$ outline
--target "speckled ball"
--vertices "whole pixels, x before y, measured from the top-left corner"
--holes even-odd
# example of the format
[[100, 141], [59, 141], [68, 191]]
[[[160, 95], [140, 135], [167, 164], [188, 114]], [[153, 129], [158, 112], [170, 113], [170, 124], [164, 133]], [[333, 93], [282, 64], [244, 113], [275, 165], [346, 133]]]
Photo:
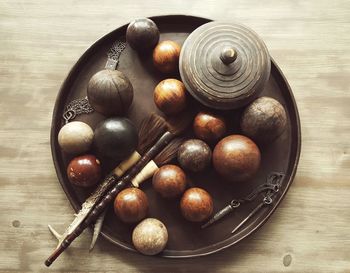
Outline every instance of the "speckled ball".
[[260, 97], [247, 106], [242, 115], [240, 124], [241, 128], [243, 134], [253, 139], [254, 141], [262, 143], [271, 142], [283, 133], [286, 127], [287, 121], [287, 117], [286, 112], [284, 108], [281, 103], [274, 99], [269, 97]]
[[204, 141], [197, 139], [191, 139], [184, 142], [180, 147], [178, 151], [177, 158], [182, 168], [194, 172], [199, 172], [204, 170], [209, 165], [211, 161], [212, 153], [210, 148]]

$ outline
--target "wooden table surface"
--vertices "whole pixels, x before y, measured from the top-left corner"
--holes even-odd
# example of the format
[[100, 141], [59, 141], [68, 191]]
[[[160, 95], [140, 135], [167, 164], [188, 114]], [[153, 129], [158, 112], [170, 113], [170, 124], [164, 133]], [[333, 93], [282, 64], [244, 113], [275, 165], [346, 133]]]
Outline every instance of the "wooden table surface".
[[[350, 2], [346, 0], [317, 0], [261, 1], [233, 0], [121, 1], [104, 0], [96, 1], [40, 1], [0, 0], [0, 121], [0, 272], [254, 272], [350, 272], [350, 85]], [[260, 230], [238, 245], [208, 257], [195, 259], [173, 260], [143, 256], [127, 252], [101, 239], [92, 254], [87, 251], [90, 240], [90, 231], [83, 234], [57, 261], [49, 270], [42, 264], [57, 243], [46, 227], [48, 222], [62, 231], [71, 220], [73, 211], [57, 179], [51, 157], [49, 138], [52, 112], [58, 90], [69, 70], [86, 48], [98, 38], [134, 18], [165, 14], [189, 14], [223, 20], [235, 20], [251, 26], [263, 37], [272, 55], [284, 72], [293, 90], [299, 109], [302, 126], [302, 152], [295, 181], [281, 205], [270, 219]]]

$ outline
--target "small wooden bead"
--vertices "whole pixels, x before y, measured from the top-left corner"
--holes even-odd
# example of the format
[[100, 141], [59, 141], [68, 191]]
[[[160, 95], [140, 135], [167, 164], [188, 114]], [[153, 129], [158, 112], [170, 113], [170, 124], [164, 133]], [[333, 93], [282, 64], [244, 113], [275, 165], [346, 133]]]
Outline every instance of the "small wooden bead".
[[197, 138], [198, 138], [209, 143], [214, 143], [221, 139], [225, 134], [227, 129], [227, 127], [224, 118], [218, 115], [212, 113], [206, 112], [199, 112], [195, 117], [193, 126], [194, 132]]
[[154, 174], [152, 182], [154, 189], [164, 198], [174, 198], [179, 196], [185, 191], [187, 183], [186, 182], [186, 176], [182, 169], [175, 165], [164, 165]]
[[162, 81], [155, 87], [154, 94], [154, 101], [156, 105], [160, 110], [166, 114], [175, 114], [180, 112], [186, 107], [187, 101], [186, 95], [186, 91], [185, 87], [181, 81], [174, 79], [167, 79]]
[[179, 58], [180, 52], [180, 47], [176, 42], [170, 41], [163, 41], [156, 46], [153, 52], [153, 62], [156, 68], [160, 71], [164, 73], [173, 73], [177, 71], [178, 69]]
[[187, 220], [194, 222], [200, 222], [208, 219], [211, 215], [213, 211], [213, 202], [212, 198], [209, 193], [204, 190], [200, 188], [191, 188], [186, 191], [181, 199], [180, 206], [182, 214]]
[[67, 173], [69, 181], [73, 184], [77, 186], [84, 187], [89, 187], [97, 184], [101, 177], [101, 170], [100, 163], [95, 156], [91, 155], [83, 155], [85, 156], [80, 156], [73, 159], [69, 164], [67, 168]]
[[146, 217], [148, 212], [148, 199], [146, 195], [142, 190], [135, 188], [127, 188], [120, 192], [116, 197], [114, 203], [114, 210], [116, 214], [123, 222], [128, 223], [135, 223], [140, 221]]

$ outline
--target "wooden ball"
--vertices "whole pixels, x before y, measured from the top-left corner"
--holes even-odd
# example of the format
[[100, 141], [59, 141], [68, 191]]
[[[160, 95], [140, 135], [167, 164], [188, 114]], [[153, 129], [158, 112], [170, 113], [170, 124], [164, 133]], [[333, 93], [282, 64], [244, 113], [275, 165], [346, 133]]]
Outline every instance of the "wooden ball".
[[114, 203], [114, 209], [115, 213], [119, 218], [122, 221], [126, 223], [135, 223], [140, 221], [146, 217], [148, 213], [148, 199], [145, 193], [141, 190], [137, 188], [127, 188], [120, 192], [116, 197]]
[[153, 61], [154, 65], [160, 72], [165, 73], [173, 73], [178, 71], [179, 59], [181, 47], [176, 42], [170, 41], [163, 41], [156, 46], [153, 51]]
[[110, 70], [106, 69], [100, 71], [93, 75], [88, 84], [87, 91], [88, 100], [91, 105], [97, 112], [101, 113], [106, 116], [119, 115], [126, 113], [130, 106], [132, 102], [133, 98], [133, 87], [131, 83], [127, 77], [121, 72], [117, 70]]
[[181, 81], [174, 79], [167, 79], [162, 81], [155, 87], [154, 94], [154, 101], [159, 110], [160, 110], [166, 114], [175, 114], [181, 112], [186, 107], [187, 101], [186, 94], [186, 90], [184, 85]]
[[168, 239], [168, 232], [166, 226], [160, 221], [154, 218], [147, 218], [137, 225], [133, 231], [132, 236], [132, 240], [133, 244], [138, 251], [145, 255], [155, 255], [161, 252], [165, 247], [167, 243]]
[[274, 140], [283, 133], [286, 127], [287, 122], [287, 118], [285, 110], [283, 106], [276, 100], [272, 98], [268, 97], [260, 97], [247, 106], [242, 115], [240, 124], [242, 132], [244, 134], [258, 142], [270, 142]]
[[260, 160], [261, 158], [259, 149], [253, 141], [247, 137], [240, 135], [230, 135], [221, 140], [215, 147], [213, 153], [213, 164], [216, 171], [222, 176], [228, 180], [233, 181], [244, 181], [248, 180], [254, 176], [258, 169], [260, 165]]
[[180, 146], [178, 151], [177, 158], [182, 168], [190, 171], [197, 172], [203, 171], [211, 162], [212, 153], [210, 147], [206, 143], [201, 140], [197, 139], [191, 139], [186, 141]]
[[201, 222], [209, 218], [213, 212], [213, 202], [212, 198], [209, 193], [204, 190], [200, 188], [189, 188], [184, 194], [181, 200], [180, 204], [181, 212], [185, 219], [192, 222]]
[[67, 168], [67, 175], [70, 182], [75, 185], [81, 187], [88, 187], [93, 186], [97, 184], [101, 178], [101, 168], [99, 160], [93, 155], [83, 155], [75, 158], [71, 160]]
[[128, 157], [131, 153], [135, 151], [138, 143], [138, 134], [136, 128], [130, 120], [126, 118], [110, 118], [105, 120], [98, 124], [95, 130], [94, 135], [94, 145], [98, 155], [111, 158], [118, 160], [122, 160]]
[[87, 124], [83, 122], [77, 121], [73, 121], [66, 124], [60, 129], [58, 136], [58, 142], [63, 151], [67, 153], [74, 154], [78, 154], [87, 152], [89, 150], [92, 143], [94, 134], [92, 128]]
[[206, 112], [199, 112], [194, 119], [193, 128], [195, 136], [200, 139], [209, 143], [214, 143], [221, 139], [226, 133], [227, 127], [224, 118], [218, 115], [212, 113]]
[[152, 182], [154, 190], [159, 193], [163, 198], [174, 198], [178, 197], [185, 191], [187, 183], [186, 182], [186, 176], [182, 169], [175, 165], [164, 165], [154, 174]]
[[134, 49], [138, 51], [146, 51], [154, 48], [159, 40], [159, 31], [157, 25], [151, 20], [147, 18], [140, 18], [142, 19], [137, 19], [133, 21], [128, 25], [126, 33], [126, 39], [130, 46]]

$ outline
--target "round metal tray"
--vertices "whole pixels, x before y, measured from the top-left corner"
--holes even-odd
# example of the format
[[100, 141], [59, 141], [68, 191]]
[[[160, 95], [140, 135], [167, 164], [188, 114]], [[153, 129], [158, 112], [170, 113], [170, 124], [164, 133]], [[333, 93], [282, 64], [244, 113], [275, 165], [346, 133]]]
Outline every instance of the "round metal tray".
[[[146, 193], [150, 201], [150, 217], [158, 218], [168, 227], [169, 239], [166, 249], [159, 255], [164, 257], [175, 258], [181, 258], [207, 255], [228, 247], [239, 242], [263, 225], [275, 210], [285, 195], [293, 180], [297, 167], [301, 145], [300, 122], [296, 104], [291, 90], [285, 78], [276, 63], [272, 60], [270, 78], [261, 95], [271, 96], [281, 102], [285, 107], [288, 117], [287, 129], [276, 141], [268, 145], [260, 146], [262, 157], [262, 164], [255, 178], [244, 183], [231, 185], [222, 181], [212, 168], [205, 173], [189, 177], [194, 184], [207, 190], [213, 196], [215, 212], [228, 204], [231, 199], [241, 197], [248, 193], [256, 186], [264, 182], [268, 174], [273, 171], [284, 172], [286, 175], [282, 183], [282, 188], [271, 206], [265, 206], [235, 234], [231, 234], [231, 230], [250, 213], [257, 203], [245, 204], [218, 223], [204, 230], [200, 229], [200, 224], [189, 223], [181, 215], [179, 208], [179, 200], [169, 201], [162, 199], [153, 191], [150, 181], [144, 182], [141, 187]], [[79, 210], [82, 203], [88, 195], [88, 191], [76, 188], [69, 183], [66, 174], [66, 168], [71, 157], [61, 152], [57, 139], [58, 133], [63, 124], [62, 116], [65, 106], [74, 99], [85, 97], [87, 84], [91, 76], [98, 71], [104, 68], [107, 58], [107, 53], [113, 42], [125, 34], [127, 24], [104, 36], [87, 49], [70, 71], [59, 92], [53, 113], [51, 136], [51, 146], [54, 163], [59, 180], [67, 196], [75, 211]], [[120, 58], [118, 69], [128, 76], [134, 87], [134, 100], [128, 116], [137, 126], [146, 115], [157, 110], [153, 102], [153, 89], [159, 81], [167, 77], [156, 71], [152, 64], [151, 54], [144, 56], [139, 55], [127, 45]], [[192, 31], [201, 25], [211, 20], [203, 18], [179, 15], [152, 17], [160, 29], [160, 40], [173, 40], [181, 44]], [[101, 235], [113, 243], [126, 249], [134, 251], [131, 241], [132, 226], [124, 224], [115, 217], [112, 207], [109, 208]], [[230, 133], [239, 133], [238, 122], [241, 110], [223, 113], [230, 121]], [[81, 120], [88, 123], [94, 128], [104, 117], [96, 113], [78, 116], [75, 120]], [[112, 165], [116, 166], [118, 162], [101, 162], [105, 169]]]

